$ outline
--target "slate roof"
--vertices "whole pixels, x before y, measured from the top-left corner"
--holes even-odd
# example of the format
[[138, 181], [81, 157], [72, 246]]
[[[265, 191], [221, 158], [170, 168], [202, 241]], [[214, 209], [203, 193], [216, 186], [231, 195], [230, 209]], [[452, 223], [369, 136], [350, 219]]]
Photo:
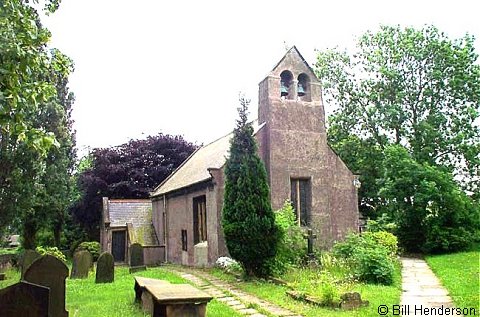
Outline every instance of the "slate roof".
[[[212, 179], [208, 169], [218, 169], [223, 167], [229, 154], [230, 140], [234, 133], [230, 133], [198, 149], [188, 158], [166, 179], [151, 193], [151, 197], [162, 195], [183, 188]], [[253, 123], [255, 135], [265, 124], [265, 123], [258, 126], [256, 119]]]
[[110, 222], [110, 227], [123, 227], [128, 224], [132, 224], [131, 228], [133, 232], [129, 232], [129, 235], [133, 241], [130, 243], [139, 243], [143, 245], [158, 245], [158, 240], [153, 226], [152, 217], [152, 204], [150, 200], [146, 199], [113, 199], [108, 201], [108, 210]]

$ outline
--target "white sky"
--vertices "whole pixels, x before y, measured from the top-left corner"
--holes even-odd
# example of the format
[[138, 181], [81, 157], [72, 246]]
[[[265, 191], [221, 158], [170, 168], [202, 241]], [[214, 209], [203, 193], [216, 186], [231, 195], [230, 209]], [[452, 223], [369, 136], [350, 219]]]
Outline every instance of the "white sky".
[[476, 36], [477, 53], [480, 51], [480, 0], [434, 1], [427, 0], [379, 1], [302, 1], [298, 0], [286, 1], [235, 1], [87, 0], [63, 0], [59, 10], [53, 15], [45, 19], [44, 23], [53, 34], [51, 45], [74, 59], [76, 71], [70, 76], [70, 88], [76, 95], [73, 116], [77, 133], [77, 145], [82, 155], [87, 147], [104, 147], [122, 144], [133, 138], [141, 138], [159, 133], [183, 135], [187, 140], [200, 144], [209, 142], [231, 131], [236, 123], [239, 90], [245, 92], [252, 101], [250, 109], [252, 119], [257, 116], [258, 84], [285, 53], [285, 43], [289, 46], [295, 45], [312, 66], [315, 60], [315, 49], [353, 47], [356, 37], [368, 30], [376, 30], [380, 24], [421, 27], [426, 24], [433, 24], [452, 38], [462, 37], [467, 32]]

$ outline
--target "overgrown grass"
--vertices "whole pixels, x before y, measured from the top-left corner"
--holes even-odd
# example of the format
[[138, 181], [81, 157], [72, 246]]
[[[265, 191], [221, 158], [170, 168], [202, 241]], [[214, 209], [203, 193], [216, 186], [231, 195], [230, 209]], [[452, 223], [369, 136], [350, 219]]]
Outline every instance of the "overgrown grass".
[[[390, 307], [395, 304], [399, 304], [401, 292], [401, 273], [400, 266], [398, 263], [395, 268], [393, 285], [387, 286], [350, 282], [344, 283], [338, 283], [334, 285], [337, 289], [339, 297], [341, 292], [351, 291], [355, 291], [360, 293], [363, 300], [368, 300], [370, 304], [366, 307], [351, 311], [344, 311], [337, 308], [327, 308], [305, 303], [291, 298], [285, 292], [291, 289], [287, 286], [277, 285], [270, 282], [259, 280], [238, 282], [230, 275], [224, 273], [218, 269], [214, 269], [210, 272], [216, 276], [231, 282], [235, 282], [235, 286], [258, 297], [266, 300], [288, 309], [298, 314], [301, 314], [307, 317], [328, 316], [334, 317], [357, 316], [378, 316], [377, 309], [379, 305], [386, 305]], [[305, 291], [314, 296], [321, 297], [321, 278], [322, 273], [317, 269], [295, 269], [285, 274], [282, 278], [297, 290]], [[333, 282], [340, 272], [332, 272]]]
[[[172, 273], [166, 271], [161, 268], [150, 268], [146, 271], [133, 274], [128, 274], [128, 267], [117, 267], [115, 270], [115, 283], [95, 284], [95, 277], [94, 272], [90, 272], [88, 279], [71, 279], [67, 278], [66, 285], [66, 305], [69, 312], [69, 316], [82, 317], [108, 316], [117, 317], [127, 317], [146, 316], [138, 305], [134, 303], [134, 275], [166, 280], [175, 284], [188, 282]], [[216, 300], [212, 300], [207, 306], [207, 317], [239, 317], [243, 316], [225, 304]], [[7, 280], [0, 282], [0, 287], [2, 288], [17, 282], [20, 277], [18, 272], [14, 268], [7, 271]]]
[[451, 254], [437, 255], [426, 256], [426, 261], [436, 275], [449, 292], [456, 306], [460, 308], [475, 308], [477, 312], [480, 311], [480, 296], [479, 298], [480, 287], [479, 283], [480, 277], [479, 266], [480, 268], [480, 245], [477, 245], [474, 250], [470, 251]]

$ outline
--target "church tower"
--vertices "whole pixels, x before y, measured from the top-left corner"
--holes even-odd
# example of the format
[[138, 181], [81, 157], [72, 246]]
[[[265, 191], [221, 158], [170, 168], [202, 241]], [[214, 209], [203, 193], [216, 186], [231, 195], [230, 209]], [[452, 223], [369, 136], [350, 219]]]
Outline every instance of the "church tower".
[[281, 208], [286, 199], [290, 199], [295, 210], [299, 225], [313, 228], [321, 240], [329, 247], [334, 240], [342, 239], [348, 231], [358, 231], [358, 224], [357, 179], [336, 154], [327, 144], [325, 124], [325, 114], [320, 82], [310, 67], [294, 45], [259, 85], [259, 106], [258, 110], [259, 124], [265, 124], [257, 135], [261, 155], [267, 170], [271, 192], [272, 207], [276, 210]]

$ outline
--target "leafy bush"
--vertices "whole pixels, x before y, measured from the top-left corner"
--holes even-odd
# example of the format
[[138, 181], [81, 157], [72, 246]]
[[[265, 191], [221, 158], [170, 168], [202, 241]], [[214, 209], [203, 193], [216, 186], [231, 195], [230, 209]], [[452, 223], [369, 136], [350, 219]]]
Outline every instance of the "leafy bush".
[[397, 228], [397, 226], [393, 220], [385, 213], [379, 217], [375, 220], [371, 219], [367, 220], [366, 227], [367, 231], [372, 232], [384, 231], [392, 233], [394, 233]]
[[56, 247], [49, 247], [40, 246], [36, 247], [36, 249], [37, 252], [42, 255], [46, 255], [46, 254], [57, 257], [57, 258], [66, 263], [66, 258], [64, 254]]
[[356, 258], [355, 273], [359, 280], [369, 283], [381, 284], [386, 285], [391, 285], [393, 282], [393, 278], [394, 266], [393, 261], [389, 255], [387, 250], [382, 246], [377, 247], [359, 248], [355, 256]]
[[394, 257], [397, 255], [398, 251], [398, 240], [396, 236], [391, 233], [385, 231], [369, 232], [368, 231], [362, 234], [363, 238], [368, 239], [372, 239], [376, 243], [383, 246], [387, 251], [389, 256]]
[[284, 203], [283, 207], [275, 212], [275, 223], [279, 230], [280, 239], [275, 258], [271, 260], [270, 264], [273, 274], [278, 275], [282, 274], [291, 267], [301, 263], [306, 254], [305, 242], [303, 236], [303, 231], [297, 224], [295, 218], [295, 212], [289, 200]]
[[100, 243], [96, 241], [92, 241], [90, 242], [83, 242], [76, 248], [75, 252], [78, 251], [84, 250], [89, 251], [92, 255], [94, 263], [95, 262], [96, 262], [100, 254], [100, 248], [101, 250]]
[[367, 232], [362, 235], [358, 234], [349, 234], [344, 241], [336, 244], [333, 249], [334, 255], [345, 260], [352, 269], [356, 278], [362, 281], [379, 284], [389, 285], [393, 282], [393, 278], [395, 255], [397, 250], [396, 237], [390, 233], [379, 231], [381, 232]]

